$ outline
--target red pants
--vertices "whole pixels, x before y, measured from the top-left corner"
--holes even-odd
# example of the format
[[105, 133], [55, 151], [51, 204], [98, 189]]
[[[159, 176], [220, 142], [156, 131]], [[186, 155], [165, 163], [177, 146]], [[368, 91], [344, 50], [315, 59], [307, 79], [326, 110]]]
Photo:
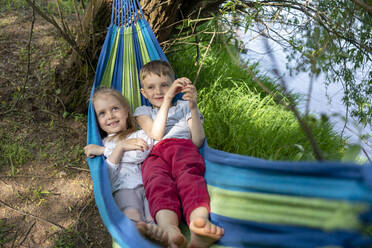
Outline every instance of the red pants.
[[165, 139], [155, 145], [149, 156], [144, 162], [142, 166], [142, 175], [147, 199], [149, 203], [150, 212], [155, 221], [156, 213], [160, 210], [165, 209], [173, 211], [178, 215], [179, 221], [181, 220], [181, 207], [182, 205], [183, 215], [189, 225], [189, 215], [196, 207], [205, 206], [210, 212], [209, 201], [209, 196], [204, 178], [205, 166], [203, 158], [200, 154], [197, 147], [188, 139]]

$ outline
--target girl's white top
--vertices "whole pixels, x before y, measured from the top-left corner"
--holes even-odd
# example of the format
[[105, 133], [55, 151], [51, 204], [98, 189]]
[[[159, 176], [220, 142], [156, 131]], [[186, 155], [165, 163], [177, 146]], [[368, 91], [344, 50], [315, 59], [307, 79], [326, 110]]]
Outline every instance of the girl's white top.
[[[106, 161], [106, 162], [110, 179], [111, 187], [113, 193], [120, 189], [133, 189], [138, 186], [143, 185], [141, 174], [141, 166], [143, 162], [149, 154], [152, 148], [153, 144], [153, 140], [147, 136], [143, 130], [139, 130], [129, 135], [126, 139], [137, 138], [142, 138], [149, 145], [149, 149], [143, 152], [139, 150], [133, 150], [124, 152], [121, 161], [117, 164], [112, 164], [107, 158]], [[110, 139], [109, 136], [103, 140], [104, 148], [105, 146], [104, 155], [106, 158], [110, 155], [114, 149], [116, 144], [115, 145], [116, 138]]]

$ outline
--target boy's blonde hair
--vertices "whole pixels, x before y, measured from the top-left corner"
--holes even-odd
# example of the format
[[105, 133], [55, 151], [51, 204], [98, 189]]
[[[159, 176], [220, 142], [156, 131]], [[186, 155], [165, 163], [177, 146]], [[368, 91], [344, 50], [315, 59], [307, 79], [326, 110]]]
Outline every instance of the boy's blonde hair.
[[152, 73], [153, 73], [159, 76], [167, 76], [171, 79], [172, 83], [175, 79], [175, 74], [171, 66], [168, 62], [160, 60], [155, 60], [147, 63], [141, 68], [140, 73], [140, 78], [141, 86], [143, 86], [143, 82], [146, 77]]
[[[131, 112], [130, 104], [129, 103], [123, 95], [117, 90], [111, 88], [103, 87], [102, 87], [95, 90], [92, 101], [93, 101], [93, 106], [96, 99], [103, 95], [109, 95], [113, 97], [117, 100], [118, 100], [121, 106], [128, 112], [128, 116], [126, 121], [127, 127], [126, 125], [126, 130], [123, 130], [111, 138], [113, 138], [117, 137], [120, 140], [124, 139], [129, 135], [135, 131], [136, 131], [136, 123], [134, 118]], [[101, 136], [106, 137], [107, 133], [99, 127], [99, 129]], [[98, 119], [97, 115], [96, 118]]]

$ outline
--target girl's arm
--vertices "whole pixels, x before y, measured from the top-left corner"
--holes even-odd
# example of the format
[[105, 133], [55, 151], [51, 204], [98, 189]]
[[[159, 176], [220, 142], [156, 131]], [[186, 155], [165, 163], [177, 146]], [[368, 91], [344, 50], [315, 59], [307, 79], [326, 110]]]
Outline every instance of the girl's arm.
[[84, 147], [84, 153], [85, 153], [87, 157], [92, 158], [96, 156], [99, 156], [104, 154], [104, 149], [106, 149], [102, 146], [97, 145], [93, 144], [90, 144]]
[[119, 164], [122, 158], [125, 151], [135, 150], [139, 150], [143, 151], [148, 150], [148, 145], [146, 141], [141, 138], [132, 138], [128, 139], [117, 141], [115, 147], [112, 152], [107, 158], [112, 164]]

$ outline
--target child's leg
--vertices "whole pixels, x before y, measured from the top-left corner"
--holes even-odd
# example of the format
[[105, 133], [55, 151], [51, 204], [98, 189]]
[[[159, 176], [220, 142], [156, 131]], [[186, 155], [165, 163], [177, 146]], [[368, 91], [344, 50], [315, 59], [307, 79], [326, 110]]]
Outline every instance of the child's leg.
[[130, 207], [128, 207], [123, 210], [124, 216], [125, 214], [127, 218], [129, 218], [135, 225], [138, 222], [142, 221], [142, 217], [140, 211], [137, 209]]
[[121, 211], [132, 221], [138, 230], [144, 237], [153, 242], [160, 245], [164, 246], [168, 246], [168, 237], [166, 232], [162, 228], [157, 225], [151, 223], [147, 224], [144, 221], [142, 210], [144, 206], [143, 205], [143, 199], [137, 194], [140, 194], [137, 189], [122, 189], [114, 193], [114, 198]]
[[191, 236], [190, 239], [190, 243], [189, 247], [191, 248], [195, 247], [196, 248], [206, 248], [217, 241], [222, 237], [224, 233], [224, 229], [220, 227], [215, 225], [209, 221], [209, 210], [205, 207], [196, 207], [191, 213], [189, 217], [190, 223], [189, 227]]
[[163, 209], [164, 210], [159, 210], [156, 214], [156, 221], [159, 226], [167, 233], [169, 246], [171, 248], [185, 248], [187, 245], [187, 240], [182, 234], [178, 226], [179, 224], [179, 218], [177, 214], [171, 210]]
[[189, 226], [191, 235], [190, 240], [190, 247], [195, 247], [199, 248], [208, 247], [221, 238], [224, 232], [223, 228], [216, 226], [209, 221], [209, 214], [210, 208], [209, 204], [210, 200], [205, 180], [204, 179], [205, 165], [203, 157], [200, 154], [197, 147], [189, 139], [184, 141], [178, 141], [180, 152], [174, 157], [173, 174], [176, 181], [177, 187], [182, 204], [183, 212]]
[[164, 246], [168, 246], [168, 236], [164, 229], [157, 225], [152, 223], [145, 223], [142, 219], [141, 213], [138, 209], [130, 208], [126, 208], [123, 212], [135, 225], [137, 229], [144, 237], [153, 242], [160, 245]]

